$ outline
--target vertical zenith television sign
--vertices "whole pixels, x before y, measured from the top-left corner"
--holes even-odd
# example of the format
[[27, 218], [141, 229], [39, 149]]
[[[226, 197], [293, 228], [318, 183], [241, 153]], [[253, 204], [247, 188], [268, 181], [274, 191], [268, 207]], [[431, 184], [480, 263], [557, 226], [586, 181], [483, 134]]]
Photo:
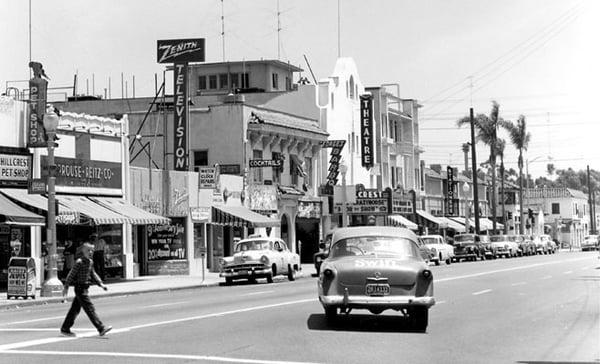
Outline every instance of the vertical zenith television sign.
[[200, 38], [196, 39], [181, 39], [157, 40], [157, 63], [172, 63], [174, 71], [174, 157], [174, 170], [186, 171], [189, 170], [188, 145], [187, 141], [188, 133], [188, 62], [205, 62], [205, 39]]
[[360, 105], [361, 141], [361, 156], [362, 166], [368, 169], [374, 166], [373, 157], [373, 118], [372, 105], [373, 107], [372, 94], [360, 95]]

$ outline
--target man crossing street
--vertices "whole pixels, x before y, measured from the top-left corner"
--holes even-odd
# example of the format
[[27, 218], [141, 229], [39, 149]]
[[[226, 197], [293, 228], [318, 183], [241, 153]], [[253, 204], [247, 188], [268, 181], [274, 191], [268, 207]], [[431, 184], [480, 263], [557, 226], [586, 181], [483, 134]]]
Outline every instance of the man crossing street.
[[107, 289], [94, 269], [91, 257], [94, 251], [94, 245], [87, 242], [83, 244], [81, 252], [82, 256], [78, 258], [68, 275], [64, 285], [63, 296], [66, 296], [70, 285], [74, 286], [75, 293], [75, 297], [62, 325], [60, 331], [64, 336], [76, 336], [70, 330], [81, 309], [83, 309], [92, 323], [98, 331], [101, 337], [113, 328], [110, 326], [105, 326], [98, 317], [93, 304], [88, 294], [88, 289], [91, 283], [94, 283], [106, 291]]

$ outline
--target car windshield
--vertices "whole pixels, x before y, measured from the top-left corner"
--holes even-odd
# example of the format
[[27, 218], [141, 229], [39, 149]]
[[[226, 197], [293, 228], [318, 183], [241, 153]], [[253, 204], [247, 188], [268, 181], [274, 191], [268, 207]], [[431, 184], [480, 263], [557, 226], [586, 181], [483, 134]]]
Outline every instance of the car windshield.
[[438, 239], [434, 237], [421, 237], [422, 242], [425, 244], [436, 244], [438, 243]]
[[418, 257], [420, 254], [415, 243], [408, 239], [404, 238], [388, 236], [363, 236], [359, 237], [353, 237], [340, 240], [333, 244], [330, 251], [330, 257], [335, 258], [345, 256], [362, 256], [366, 255], [387, 256], [398, 258]]
[[501, 236], [491, 236], [490, 239], [491, 242], [500, 242], [509, 240], [505, 237], [500, 235]]
[[267, 240], [253, 240], [249, 241], [242, 241], [236, 245], [235, 250], [235, 252], [245, 251], [258, 250], [264, 250], [269, 249], [272, 243], [271, 241]]
[[454, 241], [457, 242], [461, 242], [472, 241], [474, 240], [474, 236], [472, 235], [457, 235], [454, 237]]

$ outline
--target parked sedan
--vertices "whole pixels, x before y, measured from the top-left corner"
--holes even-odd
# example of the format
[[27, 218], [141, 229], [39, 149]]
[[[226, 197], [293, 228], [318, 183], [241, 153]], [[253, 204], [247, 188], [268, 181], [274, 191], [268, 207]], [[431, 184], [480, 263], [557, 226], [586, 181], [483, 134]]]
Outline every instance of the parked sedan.
[[441, 261], [446, 262], [446, 264], [450, 264], [454, 256], [454, 247], [446, 242], [443, 236], [439, 235], [425, 235], [420, 237], [421, 241], [428, 247], [431, 255], [431, 259], [436, 265], [440, 265]]
[[352, 309], [365, 309], [374, 314], [379, 314], [389, 308], [403, 313], [417, 330], [423, 331], [427, 329], [429, 308], [435, 304], [432, 273], [421, 256], [417, 242], [417, 236], [407, 228], [364, 226], [338, 229], [334, 232], [329, 257], [323, 262], [318, 282], [318, 297], [325, 311], [326, 318], [331, 322], [335, 320], [339, 313], [349, 314]]
[[226, 284], [231, 284], [233, 280], [242, 279], [247, 279], [252, 282], [259, 278], [266, 278], [268, 283], [273, 283], [273, 276], [282, 275], [286, 275], [290, 281], [295, 280], [296, 275], [300, 268], [300, 262], [299, 255], [290, 251], [284, 241], [278, 238], [266, 237], [256, 237], [242, 240], [235, 245], [233, 256], [222, 258], [220, 260], [220, 276], [225, 278]]
[[485, 257], [485, 248], [481, 242], [480, 236], [476, 234], [458, 234], [454, 236], [454, 244], [455, 252], [454, 261], [460, 261], [461, 259], [474, 261], [480, 258]]
[[593, 250], [597, 250], [598, 248], [599, 243], [599, 239], [598, 235], [589, 235], [585, 237], [584, 236], [584, 240], [581, 245], [581, 249], [582, 251]]
[[506, 258], [515, 257], [519, 255], [519, 250], [518, 245], [515, 240], [511, 239], [510, 235], [491, 235], [490, 239], [492, 247], [495, 251], [496, 257], [500, 256], [504, 256]]
[[536, 249], [535, 244], [533, 240], [533, 237], [529, 235], [517, 235], [516, 234], [515, 239], [519, 247], [521, 254], [527, 256], [536, 254]]

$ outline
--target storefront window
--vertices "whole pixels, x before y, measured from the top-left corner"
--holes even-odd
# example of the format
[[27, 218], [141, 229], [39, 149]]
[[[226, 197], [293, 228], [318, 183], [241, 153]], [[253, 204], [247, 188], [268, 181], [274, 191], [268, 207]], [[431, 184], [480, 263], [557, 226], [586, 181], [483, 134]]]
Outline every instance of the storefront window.
[[185, 218], [171, 218], [171, 224], [161, 225], [148, 225], [148, 261], [186, 259], [185, 230]]

